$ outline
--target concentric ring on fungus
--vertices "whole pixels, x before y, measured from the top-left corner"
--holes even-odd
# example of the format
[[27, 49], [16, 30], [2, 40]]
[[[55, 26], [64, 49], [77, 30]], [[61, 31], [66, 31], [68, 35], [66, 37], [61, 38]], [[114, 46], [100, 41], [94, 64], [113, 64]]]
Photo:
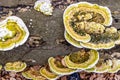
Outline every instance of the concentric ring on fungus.
[[[68, 8], [64, 11], [63, 20], [64, 18], [64, 23], [66, 31], [70, 34], [70, 36], [74, 38], [75, 40], [85, 42], [89, 42], [91, 38], [88, 31], [88, 33], [86, 33], [86, 29], [85, 29], [87, 25], [88, 25], [92, 23], [96, 23], [91, 25], [94, 25], [99, 24], [100, 26], [104, 25], [102, 26], [107, 26], [111, 25], [112, 21], [111, 13], [109, 9], [106, 7], [100, 6], [96, 4], [92, 4], [87, 2], [78, 2], [80, 3], [73, 4], [67, 7]], [[92, 31], [93, 33], [95, 32], [93, 31]]]
[[69, 55], [64, 57], [64, 60], [67, 67], [73, 69], [79, 69], [84, 70], [89, 68], [93, 68], [91, 67], [96, 66], [94, 65], [98, 62], [99, 58], [99, 54], [96, 50], [84, 51], [86, 50], [82, 50], [77, 52], [76, 52], [69, 54]]
[[17, 62], [12, 62], [14, 63], [10, 62], [6, 63], [4, 67], [6, 71], [7, 71], [20, 72], [24, 70], [27, 66], [28, 65], [24, 62], [16, 61]]
[[51, 57], [48, 59], [49, 66], [51, 71], [57, 74], [62, 75], [66, 75], [74, 73], [76, 70], [74, 69], [67, 68], [67, 66], [65, 66], [62, 64], [62, 60], [64, 59], [59, 60], [55, 58]]
[[106, 27], [109, 26], [112, 24], [112, 20], [111, 11], [106, 7], [100, 6], [96, 4], [92, 4], [87, 2], [80, 2], [78, 3], [72, 4], [69, 6], [67, 8], [64, 13], [63, 17], [65, 29], [65, 33], [64, 33], [66, 41], [68, 42], [74, 46], [79, 48], [83, 47], [97, 50], [102, 49], [109, 49], [114, 47], [115, 45], [120, 43], [120, 34], [115, 27]]
[[7, 17], [4, 21], [0, 22], [0, 49], [1, 51], [5, 51], [13, 49], [15, 47], [17, 47], [25, 43], [29, 35], [29, 32], [25, 24], [23, 21], [21, 21], [23, 20], [18, 17], [14, 16], [9, 16], [11, 17]]

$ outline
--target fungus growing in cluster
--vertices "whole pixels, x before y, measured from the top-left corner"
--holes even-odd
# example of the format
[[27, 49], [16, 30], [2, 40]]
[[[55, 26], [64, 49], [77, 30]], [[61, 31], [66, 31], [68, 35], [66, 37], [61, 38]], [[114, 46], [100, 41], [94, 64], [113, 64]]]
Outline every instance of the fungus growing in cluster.
[[56, 58], [50, 57], [48, 60], [49, 66], [51, 71], [57, 74], [62, 75], [66, 75], [74, 73], [76, 70], [74, 69], [69, 68], [63, 63], [66, 63], [62, 61], [65, 60], [61, 57], [62, 58]]
[[99, 73], [103, 73], [107, 72], [112, 64], [112, 61], [110, 60], [106, 60], [106, 61], [103, 59], [99, 59], [98, 63], [93, 67], [89, 69], [86, 69], [87, 72], [92, 72]]
[[66, 30], [70, 35], [72, 37], [76, 40], [79, 41], [85, 42], [89, 42], [91, 38], [89, 34], [91, 33], [95, 33], [98, 32], [94, 30], [97, 29], [101, 31], [98, 33], [102, 33], [104, 29], [104, 26], [108, 26], [111, 25], [112, 21], [111, 13], [109, 9], [107, 7], [103, 7], [96, 4], [93, 4], [85, 2], [78, 2], [80, 3], [73, 4], [67, 7], [67, 8], [64, 13], [63, 17], [64, 21], [64, 25]]
[[91, 67], [95, 66], [99, 59], [99, 54], [96, 50], [84, 51], [86, 50], [82, 50], [77, 52], [72, 53], [67, 56], [65, 56], [64, 60], [67, 67], [73, 69], [79, 69], [84, 70], [89, 68], [93, 68]]
[[119, 71], [120, 69], [120, 60], [119, 59], [115, 59], [115, 58], [110, 61], [112, 61], [112, 65], [111, 66], [108, 70], [108, 73], [115, 73]]
[[59, 78], [59, 75], [58, 75], [51, 71], [49, 66], [47, 65], [46, 65], [40, 69], [40, 74], [49, 80], [55, 80]]
[[80, 42], [81, 46], [88, 48], [92, 49], [90, 48], [98, 50], [101, 49], [109, 49], [115, 46], [115, 44], [118, 44], [120, 39], [120, 34], [115, 27], [109, 27], [111, 28], [106, 28], [104, 33], [100, 34], [93, 34], [92, 33], [91, 38], [92, 36], [91, 41], [87, 42], [88, 43]]
[[13, 49], [15, 47], [17, 47], [25, 43], [29, 35], [29, 32], [25, 24], [23, 21], [21, 21], [23, 20], [18, 17], [14, 16], [9, 16], [11, 17], [7, 17], [4, 21], [0, 22], [0, 49], [1, 51], [5, 51]]
[[115, 73], [119, 71], [120, 69], [120, 60], [115, 58], [111, 58], [113, 59], [106, 59], [108, 60], [100, 59], [96, 65], [90, 68], [85, 70], [85, 71], [89, 72], [102, 73], [106, 73], [104, 72], [111, 73]]
[[46, 78], [40, 75], [42, 74], [39, 73], [39, 69], [32, 67], [29, 68], [29, 69], [23, 72], [22, 73], [23, 76], [28, 79], [37, 80], [46, 80]]
[[24, 70], [27, 66], [26, 63], [18, 61], [14, 62], [10, 62], [6, 63], [4, 67], [6, 71], [7, 71], [20, 72]]
[[52, 15], [53, 9], [52, 5], [50, 0], [39, 0], [35, 2], [34, 9], [41, 12], [46, 15]]
[[68, 7], [65, 11], [63, 17], [65, 29], [65, 38], [68, 42], [74, 46], [79, 48], [83, 47], [97, 50], [102, 49], [109, 49], [114, 47], [116, 43], [117, 44], [120, 44], [120, 32], [114, 27], [109, 27], [109, 28], [106, 26], [110, 26], [112, 24], [112, 20], [111, 11], [106, 7], [100, 6], [96, 4], [92, 4], [87, 2], [78, 2], [80, 3], [76, 3], [69, 6]]
[[67, 42], [76, 47], [81, 48], [83, 47], [81, 46], [79, 41], [77, 41], [74, 39], [65, 31], [64, 34], [64, 36]]

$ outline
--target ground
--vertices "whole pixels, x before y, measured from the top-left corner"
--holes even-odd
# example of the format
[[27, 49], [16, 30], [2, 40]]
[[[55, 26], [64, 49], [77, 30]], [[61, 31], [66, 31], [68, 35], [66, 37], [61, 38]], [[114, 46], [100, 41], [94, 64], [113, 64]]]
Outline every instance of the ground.
[[[49, 57], [54, 56], [61, 55], [65, 55], [71, 52], [79, 50], [79, 49], [74, 47], [66, 42], [64, 39], [64, 32], [63, 17], [62, 19], [64, 10], [61, 9], [57, 7], [54, 8], [54, 11], [52, 16], [46, 16], [41, 13], [36, 11], [33, 9], [34, 3], [37, 0], [0, 0], [0, 16], [1, 18], [8, 13], [12, 12], [12, 16], [13, 15], [20, 17], [24, 21], [27, 26], [29, 30], [30, 34], [28, 41], [23, 45], [13, 49], [13, 50], [3, 52], [2, 50], [0, 53], [0, 63], [3, 64], [10, 61], [17, 61], [19, 60], [27, 62], [27, 63], [32, 65], [35, 64], [45, 64], [47, 61]], [[113, 25], [111, 26], [118, 27], [116, 28], [120, 29], [120, 8], [120, 1], [118, 0], [76, 0], [76, 2], [83, 1], [88, 1], [88, 2], [100, 4], [100, 5], [109, 7], [112, 12], [113, 18]], [[41, 38], [38, 42], [42, 40], [42, 42], [37, 46], [31, 45], [30, 47], [30, 38], [32, 37], [41, 37]], [[116, 51], [120, 52], [119, 46], [107, 51]]]

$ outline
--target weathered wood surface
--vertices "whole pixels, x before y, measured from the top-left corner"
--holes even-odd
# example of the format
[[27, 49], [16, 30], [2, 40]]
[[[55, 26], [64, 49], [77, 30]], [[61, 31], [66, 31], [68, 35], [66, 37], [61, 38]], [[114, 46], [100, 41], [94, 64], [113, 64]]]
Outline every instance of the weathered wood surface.
[[[14, 61], [21, 60], [30, 62], [30, 64], [42, 64], [46, 63], [48, 58], [52, 56], [60, 55], [64, 55], [74, 51], [80, 50], [79, 49], [65, 43], [61, 43], [59, 44], [55, 41], [58, 40], [63, 40], [64, 38], [63, 34], [64, 32], [63, 17], [62, 19], [63, 14], [63, 10], [56, 8], [55, 7], [54, 12], [52, 16], [46, 16], [34, 10], [33, 7], [35, 1], [36, 0], [0, 0], [0, 6], [4, 7], [7, 10], [12, 10], [14, 11], [15, 8], [20, 5], [28, 6], [32, 6], [32, 8], [30, 10], [23, 12], [13, 12], [14, 15], [15, 15], [23, 19], [23, 20], [29, 28], [30, 34], [36, 36], [36, 35], [41, 36], [46, 43], [40, 46], [41, 47], [33, 48], [29, 48], [25, 43], [24, 45], [14, 49], [10, 51], [2, 52], [1, 50], [0, 55], [0, 63], [3, 64], [9, 61]], [[92, 3], [96, 3], [100, 5], [106, 6], [110, 8], [113, 14], [113, 17], [118, 21], [113, 21], [113, 26], [118, 27], [116, 28], [120, 29], [120, 0], [77, 0], [80, 1], [87, 1]], [[111, 50], [120, 52], [119, 46], [116, 47]], [[32, 27], [29, 27], [30, 23], [30, 19], [32, 19]], [[35, 60], [37, 62], [34, 62]], [[114, 13], [117, 12], [119, 13]], [[0, 15], [1, 17], [1, 13]], [[32, 60], [33, 62], [31, 62]]]

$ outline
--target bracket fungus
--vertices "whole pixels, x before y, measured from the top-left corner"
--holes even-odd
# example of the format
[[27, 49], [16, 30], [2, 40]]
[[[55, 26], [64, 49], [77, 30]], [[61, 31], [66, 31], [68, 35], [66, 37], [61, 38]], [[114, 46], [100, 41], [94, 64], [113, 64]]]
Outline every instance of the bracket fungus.
[[85, 70], [85, 71], [89, 72], [102, 73], [106, 73], [104, 72], [111, 73], [115, 73], [119, 71], [120, 69], [120, 60], [118, 59], [117, 59], [113, 58], [115, 59], [111, 59], [103, 60], [105, 59], [100, 59], [97, 64], [93, 67]]
[[22, 20], [23, 19], [18, 18], [20, 17], [13, 16], [9, 16], [11, 17], [7, 17], [4, 21], [0, 22], [0, 50], [3, 51], [10, 50], [14, 48], [14, 47], [18, 47], [20, 45], [24, 44], [26, 41], [29, 35], [29, 32], [26, 26]]
[[[109, 9], [106, 7], [100, 6], [96, 4], [92, 4], [87, 2], [78, 2], [80, 3], [73, 4], [67, 7], [67, 9], [65, 11], [63, 16], [65, 28], [66, 30], [70, 35], [72, 37], [76, 40], [79, 41], [85, 42], [89, 42], [91, 38], [89, 34], [89, 33], [93, 32], [92, 33], [96, 32], [94, 30], [95, 27], [96, 29], [96, 25], [99, 29], [100, 27], [103, 32], [104, 26], [104, 25], [107, 26], [111, 25], [112, 21], [111, 13]], [[93, 29], [89, 31], [88, 28], [91, 29], [89, 28]]]
[[57, 74], [62, 75], [66, 75], [74, 73], [76, 70], [75, 69], [71, 69], [66, 66], [64, 66], [66, 65], [62, 63], [65, 63], [61, 60], [63, 60], [63, 58], [59, 59], [51, 57], [48, 59], [49, 66], [51, 71]]
[[99, 58], [99, 53], [95, 50], [86, 51], [84, 50], [80, 50], [82, 51], [75, 52], [71, 54], [70, 53], [67, 57], [66, 55], [64, 59], [65, 61], [65, 63], [68, 68], [77, 69], [86, 70], [84, 69], [92, 68], [94, 66], [96, 66], [94, 65], [98, 62]]
[[10, 62], [6, 63], [4, 67], [6, 71], [7, 71], [20, 72], [24, 70], [27, 66], [26, 63], [18, 61], [16, 62]]
[[99, 59], [98, 63], [93, 67], [89, 69], [86, 69], [87, 72], [89, 72], [102, 73], [107, 72], [111, 65], [112, 65], [112, 61], [110, 60], [106, 60], [106, 61], [103, 59]]
[[111, 11], [110, 12], [109, 8], [97, 5], [98, 4], [93, 4], [86, 2], [78, 2], [80, 3], [76, 3], [69, 6], [68, 7], [65, 11], [63, 17], [65, 29], [65, 38], [67, 41], [68, 42], [74, 46], [79, 48], [83, 47], [97, 50], [102, 49], [109, 49], [114, 47], [116, 43], [117, 44], [120, 44], [120, 32], [114, 27], [106, 27], [109, 26], [112, 24], [112, 20]]
[[95, 72], [98, 73], [102, 73], [107, 72], [110, 67], [112, 64], [111, 60], [105, 60], [107, 61], [98, 60], [100, 61], [96, 64], [95, 68]]
[[81, 48], [83, 47], [81, 46], [79, 41], [77, 41], [74, 39], [65, 31], [64, 34], [64, 36], [67, 42], [71, 44], [76, 47]]
[[111, 66], [108, 70], [108, 73], [115, 73], [119, 71], [120, 69], [120, 60], [119, 59], [115, 59], [115, 58], [110, 61], [112, 61], [112, 65]]
[[120, 35], [119, 31], [116, 31], [118, 30], [114, 27], [109, 27], [111, 28], [106, 28], [104, 32], [105, 33], [99, 34], [93, 34], [92, 33], [91, 38], [92, 36], [91, 41], [87, 42], [88, 43], [80, 42], [81, 46], [88, 48], [92, 49], [90, 48], [98, 50], [101, 49], [109, 49], [115, 46], [115, 44], [118, 44], [120, 39]]
[[46, 80], [46, 78], [40, 75], [42, 74], [39, 73], [39, 69], [32, 67], [29, 68], [29, 69], [23, 72], [22, 73], [23, 76], [28, 79], [37, 80]]
[[55, 80], [60, 77], [59, 76], [59, 75], [56, 74], [51, 71], [48, 65], [45, 66], [40, 69], [40, 74], [49, 80]]
[[50, 0], [39, 0], [35, 2], [34, 9], [41, 12], [46, 15], [52, 15], [53, 9], [52, 5]]

